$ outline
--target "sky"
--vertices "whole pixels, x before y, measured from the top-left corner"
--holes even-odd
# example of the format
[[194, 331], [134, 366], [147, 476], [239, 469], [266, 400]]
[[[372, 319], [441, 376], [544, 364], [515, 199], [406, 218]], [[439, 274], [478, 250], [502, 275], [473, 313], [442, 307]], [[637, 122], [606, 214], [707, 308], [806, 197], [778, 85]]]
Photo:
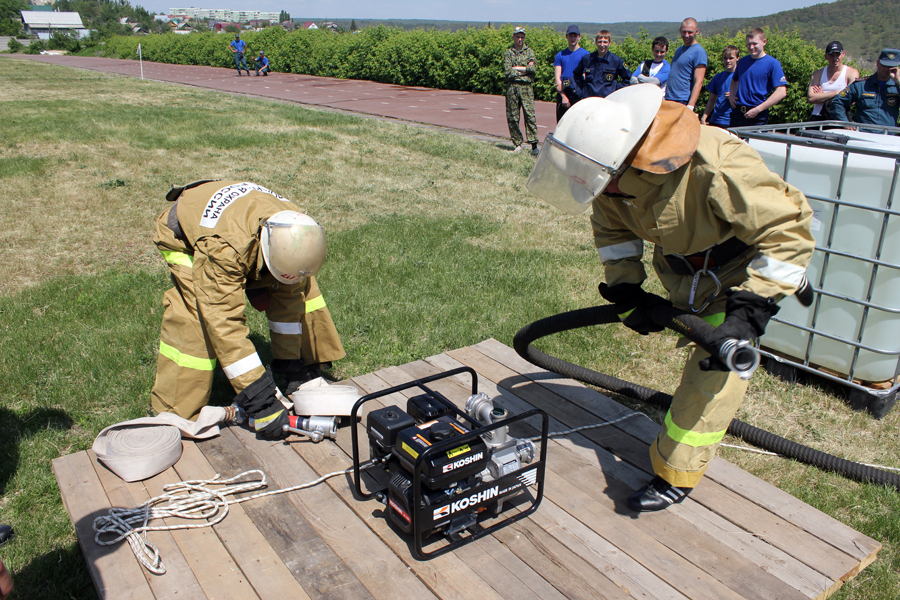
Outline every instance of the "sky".
[[723, 18], [762, 16], [821, 3], [815, 0], [755, 0], [751, 2], [723, 2], [719, 0], [695, 0], [691, 2], [680, 2], [668, 0], [609, 0], [602, 2], [583, 0], [566, 0], [559, 2], [544, 0], [361, 0], [221, 0], [172, 0], [132, 0], [132, 6], [140, 5], [151, 12], [166, 13], [173, 7], [221, 8], [236, 10], [256, 10], [268, 12], [287, 11], [293, 18], [326, 19], [404, 19], [478, 21], [499, 23], [560, 22], [585, 23], [612, 23], [628, 21], [656, 21], [677, 22], [692, 15], [700, 22]]

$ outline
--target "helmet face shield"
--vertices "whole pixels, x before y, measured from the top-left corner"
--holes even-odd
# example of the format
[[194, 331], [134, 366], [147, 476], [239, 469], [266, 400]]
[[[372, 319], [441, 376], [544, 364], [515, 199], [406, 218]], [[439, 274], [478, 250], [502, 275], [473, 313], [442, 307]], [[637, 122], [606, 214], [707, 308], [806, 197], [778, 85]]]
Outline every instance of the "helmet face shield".
[[294, 284], [318, 273], [325, 259], [326, 246], [324, 229], [309, 216], [295, 211], [282, 211], [268, 218], [262, 225], [260, 236], [260, 243], [266, 265], [273, 276], [279, 281], [286, 284]]
[[552, 134], [548, 134], [528, 181], [525, 186], [531, 193], [568, 214], [577, 215], [587, 210], [592, 200], [604, 190], [617, 171], [594, 160], [554, 138]]

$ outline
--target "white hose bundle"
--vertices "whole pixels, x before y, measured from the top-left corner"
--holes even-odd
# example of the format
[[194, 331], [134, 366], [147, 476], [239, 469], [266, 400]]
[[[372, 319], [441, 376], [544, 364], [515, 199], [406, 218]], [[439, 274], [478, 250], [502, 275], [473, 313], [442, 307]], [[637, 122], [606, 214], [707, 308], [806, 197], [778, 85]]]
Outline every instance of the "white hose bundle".
[[119, 477], [128, 482], [138, 481], [157, 475], [177, 462], [182, 452], [181, 435], [195, 439], [205, 439], [219, 434], [219, 423], [235, 419], [235, 408], [206, 406], [202, 408], [196, 421], [190, 421], [172, 413], [162, 413], [154, 417], [145, 417], [116, 424], [102, 430], [93, 443], [92, 449], [100, 460]]

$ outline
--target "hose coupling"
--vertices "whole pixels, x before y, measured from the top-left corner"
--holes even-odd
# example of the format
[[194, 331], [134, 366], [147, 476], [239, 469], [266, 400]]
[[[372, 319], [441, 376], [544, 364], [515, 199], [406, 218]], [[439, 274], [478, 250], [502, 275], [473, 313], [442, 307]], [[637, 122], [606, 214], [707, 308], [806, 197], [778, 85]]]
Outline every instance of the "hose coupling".
[[740, 378], [745, 380], [749, 379], [760, 364], [760, 353], [751, 341], [728, 338], [719, 347], [719, 360], [728, 367], [728, 369], [738, 374]]

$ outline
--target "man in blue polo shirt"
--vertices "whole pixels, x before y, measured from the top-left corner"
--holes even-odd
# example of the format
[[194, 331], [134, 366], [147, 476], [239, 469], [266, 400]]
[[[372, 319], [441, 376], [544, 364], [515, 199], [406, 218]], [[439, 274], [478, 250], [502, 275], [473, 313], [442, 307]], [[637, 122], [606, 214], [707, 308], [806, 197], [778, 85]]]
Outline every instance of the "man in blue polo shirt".
[[762, 29], [756, 28], [746, 34], [746, 42], [749, 55], [739, 59], [731, 84], [729, 100], [732, 106], [730, 126], [734, 127], [754, 125], [764, 125], [768, 123], [768, 110], [787, 96], [787, 82], [779, 61], [765, 53], [766, 35]]
[[577, 25], [570, 25], [567, 30], [566, 37], [568, 47], [556, 54], [554, 62], [554, 78], [557, 91], [556, 117], [558, 122], [572, 104], [576, 103], [580, 98], [580, 92], [575, 83], [573, 72], [583, 57], [589, 55], [588, 51], [578, 45], [581, 38], [580, 30]]
[[893, 126], [897, 126], [900, 113], [900, 49], [884, 48], [881, 53], [876, 66], [876, 72], [867, 78], [855, 81], [837, 95], [831, 105], [837, 119], [844, 121], [851, 121], [851, 104], [857, 108], [854, 122]]
[[235, 39], [230, 44], [230, 48], [234, 55], [235, 64], [238, 72], [238, 76], [241, 76], [241, 68], [245, 69], [247, 73], [247, 76], [250, 76], [250, 70], [245, 60], [244, 53], [247, 43], [240, 39], [240, 35], [235, 33]]
[[607, 30], [600, 30], [595, 39], [597, 50], [583, 57], [578, 65], [573, 71], [573, 76], [581, 91], [582, 98], [595, 97], [604, 98], [616, 90], [629, 85], [632, 74], [625, 66], [622, 58], [608, 51], [611, 41], [611, 33]]
[[671, 66], [664, 99], [687, 105], [693, 111], [702, 89], [708, 62], [706, 52], [696, 39], [700, 32], [698, 22], [693, 18], [687, 18], [681, 24], [680, 35], [684, 44], [675, 51]]

